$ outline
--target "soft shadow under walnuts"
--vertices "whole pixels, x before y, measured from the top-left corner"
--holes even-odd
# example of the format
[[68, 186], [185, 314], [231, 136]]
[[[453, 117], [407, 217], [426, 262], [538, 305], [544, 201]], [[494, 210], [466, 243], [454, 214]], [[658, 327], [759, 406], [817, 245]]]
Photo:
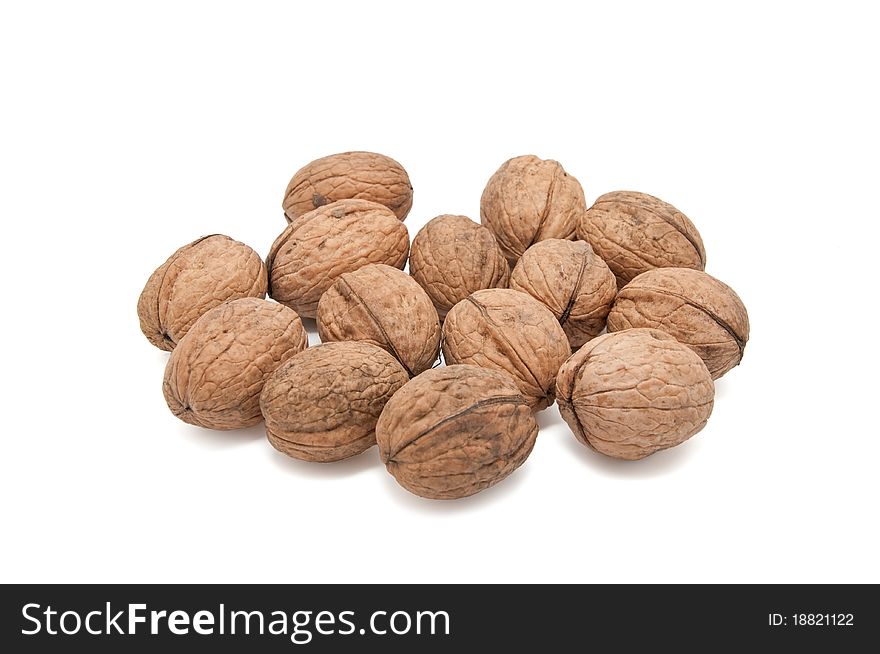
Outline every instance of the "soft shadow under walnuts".
[[516, 474], [511, 475], [502, 482], [469, 496], [452, 500], [439, 500], [424, 498], [408, 492], [399, 486], [391, 475], [383, 473], [384, 482], [387, 487], [387, 496], [400, 507], [409, 510], [416, 511], [422, 514], [426, 512], [431, 513], [437, 516], [448, 515], [452, 517], [466, 512], [479, 510], [488, 505], [503, 501], [506, 496], [518, 492], [519, 488], [525, 481], [530, 471], [526, 464], [517, 470]]
[[[376, 447], [373, 447], [360, 454], [340, 461], [329, 463], [319, 463], [291, 458], [276, 450], [270, 448], [269, 454], [271, 462], [277, 467], [294, 475], [329, 480], [363, 474], [375, 469], [375, 474], [387, 477], [384, 467], [379, 460]], [[261, 424], [263, 438], [265, 438], [265, 430]]]
[[687, 465], [687, 461], [693, 456], [700, 445], [700, 439], [691, 439], [675, 447], [659, 451], [645, 458], [633, 461], [613, 458], [591, 450], [585, 447], [569, 434], [565, 434], [566, 446], [571, 452], [573, 456], [583, 461], [585, 465], [602, 475], [608, 477], [639, 479], [647, 479], [675, 473], [680, 467]]
[[230, 430], [210, 430], [192, 425], [181, 423], [178, 428], [185, 437], [216, 450], [224, 450], [247, 445], [265, 439], [265, 429], [263, 423], [245, 428]]

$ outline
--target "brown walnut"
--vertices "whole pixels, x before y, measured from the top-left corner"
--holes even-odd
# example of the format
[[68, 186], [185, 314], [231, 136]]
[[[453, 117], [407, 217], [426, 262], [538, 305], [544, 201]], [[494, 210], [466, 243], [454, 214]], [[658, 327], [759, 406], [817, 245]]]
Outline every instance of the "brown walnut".
[[749, 335], [749, 321], [747, 311], [740, 298], [730, 287], [706, 273], [686, 268], [661, 268], [642, 273], [620, 291], [608, 316], [607, 327], [610, 332], [636, 327], [650, 327], [663, 330], [690, 347], [703, 359], [713, 378], [717, 379], [740, 363]]
[[447, 316], [443, 326], [442, 350], [446, 364], [471, 364], [511, 374], [533, 411], [539, 411], [553, 403], [556, 372], [571, 353], [569, 342], [557, 319], [548, 308], [527, 294], [509, 289], [489, 289], [476, 292], [454, 306]]
[[481, 222], [493, 232], [505, 256], [512, 264], [534, 243], [548, 238], [573, 239], [578, 221], [586, 210], [583, 191], [577, 179], [567, 173], [557, 161], [541, 159], [533, 155], [526, 155], [507, 160], [490, 179], [481, 197]]
[[553, 312], [566, 334], [572, 348], [577, 348], [600, 333], [605, 327], [606, 318], [617, 292], [616, 280], [604, 261], [595, 254], [589, 244], [583, 241], [548, 239], [535, 244], [524, 253], [511, 274], [510, 288], [527, 293], [542, 303]]
[[431, 367], [439, 353], [440, 329], [438, 315], [430, 299], [421, 287], [407, 274], [395, 268], [380, 264], [372, 264], [351, 272], [342, 274], [322, 296], [317, 310], [317, 328], [322, 341], [362, 340], [370, 342], [388, 351], [403, 365], [409, 375], [413, 376]]
[[308, 339], [299, 317], [293, 310], [271, 301], [253, 298], [244, 298], [225, 303], [209, 311], [196, 322], [174, 350], [167, 364], [162, 389], [169, 408], [178, 418], [193, 425], [224, 430], [247, 427], [261, 422], [259, 400], [264, 382], [280, 364], [307, 347]]
[[463, 215], [441, 215], [428, 222], [413, 239], [409, 264], [411, 275], [429, 295], [442, 320], [453, 306], [473, 292], [482, 289], [508, 286], [509, 266], [492, 233]]
[[264, 298], [267, 291], [267, 270], [258, 254], [251, 247], [220, 234], [200, 238], [180, 248], [151, 275], [139, 298], [137, 307], [141, 330], [150, 342], [161, 349], [171, 351], [203, 313], [227, 301], [247, 297]]
[[704, 270], [706, 255], [701, 236], [691, 221], [675, 207], [648, 194], [626, 191], [617, 191], [600, 196], [578, 223], [578, 237], [589, 242], [595, 251], [609, 266], [621, 287], [643, 272], [661, 267], [683, 267]]
[[651, 329], [632, 329], [601, 336], [584, 345], [560, 369], [557, 378], [557, 398], [561, 414], [580, 442], [605, 455], [628, 460], [641, 459], [657, 451], [680, 444], [701, 430], [705, 425], [713, 408], [714, 386], [706, 366], [694, 352], [663, 332]]
[[413, 190], [407, 172], [398, 162], [386, 156], [370, 152], [345, 152], [324, 157], [311, 162], [296, 172], [286, 189], [282, 205], [288, 221], [326, 204], [343, 199], [361, 199], [376, 202], [389, 208], [401, 221], [405, 219], [411, 208], [413, 199]]
[[406, 228], [387, 207], [364, 200], [340, 200], [306, 213], [287, 226], [272, 245], [267, 262], [269, 269], [269, 293], [272, 298], [290, 307], [306, 318], [314, 318], [321, 295], [331, 286], [342, 273], [350, 272], [370, 263], [382, 263], [401, 269], [405, 266], [409, 249], [409, 236]]
[[380, 455], [388, 470], [402, 486], [414, 494], [431, 499], [454, 499], [472, 495], [503, 480], [524, 462], [533, 448], [538, 430], [537, 424], [525, 400], [510, 377], [499, 372], [468, 365], [456, 365], [426, 371], [408, 382], [385, 405], [375, 429]]
[[367, 342], [338, 342], [324, 344], [304, 350], [279, 367], [264, 385], [260, 400], [261, 409], [266, 425], [268, 440], [276, 449], [289, 456], [307, 461], [326, 462], [336, 461], [362, 453], [376, 443], [375, 426], [382, 409], [394, 393], [409, 380], [409, 376], [396, 359], [382, 349]]

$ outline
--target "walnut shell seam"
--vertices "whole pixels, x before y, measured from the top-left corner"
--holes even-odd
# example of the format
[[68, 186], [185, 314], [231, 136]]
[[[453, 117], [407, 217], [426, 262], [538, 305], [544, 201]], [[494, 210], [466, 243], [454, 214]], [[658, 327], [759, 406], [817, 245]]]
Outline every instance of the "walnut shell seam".
[[585, 250], [582, 256], [581, 264], [578, 275], [567, 304], [559, 320], [560, 326], [564, 325], [570, 316], [578, 297], [578, 294], [589, 259], [592, 254], [591, 250]]
[[543, 209], [539, 217], [537, 228], [531, 240], [526, 247], [526, 250], [540, 240], [539, 237], [544, 228], [552, 207], [552, 203], [558, 183], [559, 171], [562, 167], [558, 165], [554, 168], [548, 188]]
[[426, 436], [442, 426], [459, 418], [484, 407], [497, 404], [528, 405], [528, 402], [520, 395], [508, 395], [506, 396], [496, 396], [478, 401], [450, 415], [422, 430], [405, 443], [399, 446], [395, 452], [383, 456], [383, 462], [394, 462], [394, 457], [421, 438]]
[[737, 333], [729, 323], [705, 306], [683, 295], [667, 289], [663, 289], [649, 286], [640, 286], [639, 289], [646, 291], [677, 298], [688, 305], [703, 312], [715, 322], [733, 338], [739, 349], [739, 359], [742, 360], [744, 354], [745, 342]]
[[395, 347], [393, 341], [390, 337], [379, 319], [367, 303], [352, 287], [342, 276], [336, 282], [343, 285], [348, 289], [351, 297], [355, 298], [375, 325], [390, 350], [392, 355], [397, 359], [410, 377], [416, 376], [415, 374], [406, 364]]
[[489, 325], [495, 330], [495, 334], [504, 341], [504, 342], [516, 356], [532, 378], [536, 387], [542, 390], [545, 398], [549, 398], [553, 396], [553, 388], [556, 380], [551, 380], [549, 388], [544, 388], [531, 368], [526, 362], [525, 359], [506, 335], [503, 327], [493, 320], [489, 314], [487, 307], [471, 296], [467, 296], [466, 300], [476, 307], [485, 321]]
[[[161, 322], [158, 318], [161, 314], [161, 290], [165, 282], [169, 270], [173, 264], [182, 254], [181, 248], [167, 261], [167, 265], [157, 286], [156, 310], [157, 322], [161, 327]], [[222, 236], [216, 233], [207, 235], [190, 242], [189, 247], [194, 246], [203, 241], [215, 236]], [[163, 325], [161, 335], [166, 342], [176, 346], [176, 342], [172, 340]]]
[[[659, 219], [671, 227], [683, 237], [693, 248], [698, 257], [700, 262], [703, 267], [705, 266], [705, 251], [692, 235], [683, 229], [681, 225], [672, 220], [662, 212], [659, 212], [649, 207], [642, 207], [652, 215]], [[604, 204], [614, 204], [614, 200], [606, 200], [604, 201], [600, 199], [595, 202], [593, 206], [598, 206]], [[686, 218], [681, 212], [676, 212], [680, 215]], [[639, 253], [632, 253], [637, 255]]]

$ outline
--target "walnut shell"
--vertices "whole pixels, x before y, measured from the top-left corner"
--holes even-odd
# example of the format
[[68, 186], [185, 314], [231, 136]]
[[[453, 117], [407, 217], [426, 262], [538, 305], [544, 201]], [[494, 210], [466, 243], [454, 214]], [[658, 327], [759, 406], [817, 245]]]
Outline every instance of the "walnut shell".
[[362, 340], [370, 342], [388, 351], [403, 365], [409, 375], [413, 376], [431, 367], [439, 353], [440, 328], [437, 313], [425, 291], [407, 274], [395, 268], [380, 264], [372, 264], [349, 273], [342, 274], [320, 299], [317, 314], [317, 328], [322, 341]]
[[432, 499], [454, 499], [472, 495], [503, 480], [524, 462], [533, 448], [539, 427], [525, 400], [510, 377], [499, 372], [468, 365], [456, 365], [426, 371], [408, 382], [385, 405], [376, 427], [376, 435], [381, 459], [400, 485], [416, 495]]
[[273, 299], [292, 308], [304, 317], [314, 318], [321, 295], [331, 286], [342, 273], [351, 272], [367, 264], [382, 263], [401, 269], [405, 266], [409, 250], [409, 236], [406, 228], [387, 207], [364, 200], [340, 200], [306, 213], [287, 227], [274, 242], [267, 260], [269, 271], [269, 293]]
[[178, 249], [150, 277], [139, 298], [137, 307], [141, 330], [150, 342], [158, 348], [168, 351], [172, 350], [200, 316], [226, 301], [247, 297], [264, 298], [267, 291], [267, 270], [259, 255], [250, 247], [223, 235], [215, 234], [198, 239]]
[[253, 298], [244, 298], [225, 303], [209, 311], [197, 321], [171, 354], [164, 373], [163, 390], [168, 407], [181, 420], [194, 425], [224, 430], [246, 427], [259, 423], [261, 419], [259, 400], [264, 382], [280, 364], [307, 347], [308, 339], [299, 317], [293, 310], [271, 301]]
[[319, 462], [337, 461], [362, 453], [376, 443], [375, 426], [382, 409], [394, 393], [408, 381], [409, 377], [398, 361], [384, 350], [366, 342], [339, 342], [319, 345], [300, 352], [278, 368], [264, 385], [260, 400], [261, 411], [265, 421], [268, 440], [278, 451], [298, 459]]
[[587, 210], [582, 188], [577, 179], [567, 173], [557, 161], [540, 159], [532, 154], [508, 159], [490, 179], [481, 197], [481, 222], [493, 232], [505, 256], [512, 264], [534, 243], [548, 238], [573, 239], [578, 221]]
[[296, 172], [286, 189], [282, 205], [288, 221], [326, 204], [343, 199], [361, 199], [376, 202], [389, 208], [403, 222], [412, 207], [413, 191], [408, 174], [398, 162], [386, 156], [370, 152], [345, 152], [324, 157], [311, 162]]
[[701, 236], [691, 221], [675, 207], [648, 194], [626, 191], [618, 191], [601, 195], [578, 223], [578, 237], [589, 242], [595, 251], [609, 266], [621, 287], [643, 272], [661, 267], [683, 267], [701, 270], [705, 268], [706, 255]]
[[603, 260], [595, 255], [589, 244], [583, 241], [548, 239], [535, 244], [524, 253], [511, 274], [510, 288], [527, 293], [542, 303], [553, 312], [566, 334], [572, 348], [577, 348], [600, 333], [605, 327], [606, 318], [617, 292], [615, 277]]
[[482, 289], [508, 286], [509, 266], [492, 233], [463, 215], [441, 215], [428, 222], [416, 235], [412, 244], [409, 264], [412, 277], [419, 283], [429, 296], [442, 320], [453, 306], [473, 292]]
[[508, 373], [514, 378], [520, 391], [535, 412], [553, 404], [556, 372], [571, 352], [567, 337], [552, 312], [542, 304], [527, 294], [509, 289], [488, 289], [475, 292], [454, 306], [447, 316], [443, 326], [442, 348], [445, 362], [449, 364], [471, 364]]
[[557, 396], [560, 412], [578, 440], [602, 454], [626, 460], [641, 459], [657, 451], [680, 444], [701, 430], [711, 414], [714, 400], [714, 385], [706, 367], [694, 352], [663, 332], [651, 329], [632, 329], [601, 336], [584, 345], [560, 368], [557, 378]]
[[715, 380], [740, 363], [749, 337], [749, 321], [747, 311], [740, 298], [730, 287], [706, 273], [686, 268], [660, 268], [641, 274], [619, 292], [607, 320], [607, 327], [610, 332], [636, 327], [651, 327], [663, 330], [690, 347], [702, 358]]

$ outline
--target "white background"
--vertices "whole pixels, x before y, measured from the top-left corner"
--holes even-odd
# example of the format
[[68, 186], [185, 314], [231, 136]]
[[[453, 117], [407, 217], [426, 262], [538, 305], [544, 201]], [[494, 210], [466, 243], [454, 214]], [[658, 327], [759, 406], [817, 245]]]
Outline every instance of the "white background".
[[[709, 3], [536, 3], [42, 3], [5, 3], [0, 13], [3, 319], [0, 581], [456, 582], [880, 582], [878, 551], [877, 301], [878, 173], [877, 21], [866, 3], [739, 3], [726, 12]], [[753, 331], [742, 365], [718, 382], [715, 411], [706, 429], [685, 445], [635, 463], [611, 461], [578, 445], [553, 407], [538, 415], [542, 431], [530, 460], [507, 481], [470, 499], [442, 504], [410, 496], [384, 470], [375, 451], [337, 465], [301, 464], [273, 451], [258, 428], [225, 434], [186, 426], [167, 411], [160, 388], [166, 355], [149, 345], [139, 331], [135, 303], [147, 276], [177, 247], [205, 233], [226, 232], [264, 254], [285, 224], [279, 203], [294, 170], [318, 156], [353, 149], [381, 151], [404, 163], [416, 189], [409, 234], [440, 212], [477, 216], [485, 181], [506, 158], [527, 153], [557, 159], [582, 182], [589, 202], [611, 189], [643, 190], [669, 200], [693, 219], [706, 242], [709, 272], [735, 287], [749, 309]]]

